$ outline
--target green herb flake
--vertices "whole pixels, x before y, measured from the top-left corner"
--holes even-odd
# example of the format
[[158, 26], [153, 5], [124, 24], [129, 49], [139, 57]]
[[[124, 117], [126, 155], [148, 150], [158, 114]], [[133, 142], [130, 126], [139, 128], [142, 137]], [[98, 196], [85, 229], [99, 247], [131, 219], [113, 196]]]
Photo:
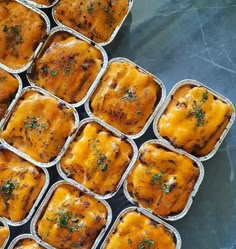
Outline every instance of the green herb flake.
[[12, 195], [12, 193], [17, 186], [11, 179], [7, 180], [5, 183], [5, 185], [1, 186], [0, 185], [0, 190], [1, 190], [3, 194], [8, 196]]
[[207, 91], [203, 93], [201, 102], [204, 103], [208, 100], [208, 91]]
[[150, 185], [154, 185], [156, 181], [159, 182], [160, 182], [161, 179], [163, 175], [164, 174], [161, 173], [157, 174], [153, 174], [151, 180], [150, 181]]
[[202, 109], [201, 106], [199, 106], [195, 100], [194, 100], [192, 108], [193, 108], [193, 110], [192, 114], [196, 119], [196, 126], [199, 127], [204, 125], [205, 121], [205, 114]]
[[132, 241], [129, 237], [128, 242], [129, 245], [130, 243], [131, 245]]
[[142, 113], [142, 111], [137, 111], [136, 113], [137, 115], [141, 115]]
[[7, 25], [4, 25], [3, 30], [4, 33], [8, 32], [9, 29]]
[[171, 187], [170, 186], [165, 184], [162, 188], [165, 193], [169, 193], [171, 191]]
[[124, 100], [133, 101], [137, 99], [137, 97], [136, 92], [129, 89], [125, 90], [125, 95], [121, 98]]
[[155, 242], [151, 239], [146, 239], [142, 241], [139, 246], [138, 249], [148, 249], [154, 246], [155, 244]]
[[102, 169], [101, 169], [103, 172], [107, 170], [108, 166], [107, 164], [103, 164]]
[[37, 118], [32, 116], [27, 116], [27, 118], [28, 119], [24, 120], [24, 125], [25, 129], [29, 129], [28, 128], [31, 130], [32, 130], [36, 129], [40, 126], [38, 122], [40, 119], [41, 118]]
[[46, 124], [44, 123], [42, 123], [41, 126], [43, 129], [46, 129]]
[[54, 69], [50, 71], [51, 75], [53, 76], [57, 76], [57, 74], [58, 74], [56, 70], [54, 70]]

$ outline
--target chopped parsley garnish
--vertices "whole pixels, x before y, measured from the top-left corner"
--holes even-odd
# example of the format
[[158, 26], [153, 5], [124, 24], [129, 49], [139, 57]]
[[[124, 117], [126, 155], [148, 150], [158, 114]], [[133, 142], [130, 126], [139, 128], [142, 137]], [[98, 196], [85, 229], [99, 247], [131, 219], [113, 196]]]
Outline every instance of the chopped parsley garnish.
[[169, 193], [171, 191], [171, 187], [170, 186], [165, 184], [162, 188], [165, 193]]
[[200, 105], [199, 106], [195, 100], [194, 100], [192, 108], [193, 108], [193, 112], [192, 113], [193, 115], [196, 119], [196, 126], [199, 127], [204, 125], [205, 121], [205, 114], [202, 109]]
[[132, 240], [130, 239], [128, 239], [128, 244], [131, 244], [132, 242]]
[[51, 70], [50, 72], [52, 76], [57, 76], [57, 74], [58, 74], [56, 70]]
[[24, 125], [25, 129], [29, 129], [28, 128], [31, 130], [33, 130], [39, 127], [40, 125], [38, 122], [39, 120], [40, 119], [32, 116], [27, 116], [27, 118], [28, 119], [24, 120]]
[[161, 177], [162, 179], [163, 174], [161, 173], [157, 174], [153, 174], [151, 179], [150, 182], [151, 185], [154, 185], [156, 181], [160, 182]]
[[108, 167], [108, 165], [107, 164], [103, 164], [102, 169], [102, 171], [106, 171]]
[[155, 242], [151, 239], [146, 239], [142, 241], [139, 246], [138, 249], [148, 249], [155, 245]]
[[207, 101], [208, 97], [208, 91], [204, 92], [206, 93], [203, 93], [201, 102], [205, 103]]
[[104, 154], [98, 149], [97, 148], [96, 142], [99, 142], [99, 140], [94, 140], [92, 144], [93, 149], [95, 153], [98, 158], [96, 162], [96, 170], [100, 167], [101, 167], [101, 171], [104, 172], [108, 169], [108, 163], [110, 162], [109, 158], [108, 160], [105, 154]]
[[124, 100], [133, 101], [137, 99], [137, 97], [136, 92], [129, 89], [128, 88], [125, 92], [125, 95], [121, 98]]
[[142, 113], [142, 111], [137, 111], [136, 114], [141, 115]]
[[23, 43], [23, 39], [21, 35], [21, 25], [17, 25], [8, 27], [9, 26], [5, 25], [4, 24], [3, 31], [6, 35], [6, 39], [10, 44], [10, 45], [14, 47], [14, 45], [22, 44]]
[[1, 190], [3, 194], [8, 196], [12, 195], [12, 193], [17, 186], [16, 183], [15, 183], [10, 179], [6, 181], [5, 184], [6, 185], [0, 186], [0, 190]]

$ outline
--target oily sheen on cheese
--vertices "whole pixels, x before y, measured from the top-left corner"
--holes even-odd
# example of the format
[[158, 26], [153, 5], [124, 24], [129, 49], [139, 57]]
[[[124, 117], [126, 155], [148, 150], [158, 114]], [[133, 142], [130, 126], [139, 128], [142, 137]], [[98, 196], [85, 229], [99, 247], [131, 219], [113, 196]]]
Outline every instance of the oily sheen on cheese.
[[128, 0], [89, 0], [91, 1], [83, 0], [76, 0], [72, 1], [68, 0], [60, 0], [56, 5], [54, 9], [54, 14], [55, 18], [61, 23], [81, 33], [92, 40], [98, 43], [105, 42], [109, 40], [116, 27], [119, 26], [122, 21], [126, 15], [129, 7]]
[[137, 134], [142, 130], [151, 114], [153, 112], [161, 94], [160, 86], [157, 84], [152, 76], [139, 71], [137, 67], [127, 62], [113, 61], [108, 68], [95, 91], [90, 100], [90, 108], [93, 114], [117, 129], [126, 134], [131, 135]]
[[31, 209], [35, 201], [42, 189], [45, 184], [45, 175], [43, 171], [37, 167], [26, 161], [15, 154], [5, 149], [1, 149], [0, 152], [0, 216], [8, 219], [14, 222], [18, 222], [24, 219]]
[[2, 69], [0, 69], [0, 122], [6, 112], [6, 111], [9, 106], [14, 98], [19, 86], [19, 84], [16, 78], [14, 77], [9, 73]]
[[12, 0], [6, 1], [0, 1], [0, 62], [5, 65], [14, 70], [23, 68], [27, 63], [31, 61], [35, 49], [42, 40], [46, 33], [46, 25], [40, 15], [34, 12], [30, 9], [17, 2]]
[[[63, 39], [63, 37], [60, 33], [55, 35], [56, 41], [52, 42], [43, 54], [43, 55], [36, 59], [33, 74], [30, 75], [31, 80], [37, 85], [52, 93], [65, 101], [73, 104], [81, 101], [96, 78], [101, 68], [103, 61], [102, 53], [96, 48], [87, 42], [78, 39], [73, 36]], [[58, 36], [62, 39], [56, 37]]]
[[189, 158], [184, 155], [171, 151], [161, 146], [147, 143], [141, 147], [139, 159], [137, 160], [133, 169], [127, 180], [128, 184], [128, 191], [130, 194], [139, 205], [145, 208], [151, 209], [155, 214], [163, 217], [180, 213], [184, 209], [199, 175], [199, 169], [195, 167], [195, 163]]
[[1, 221], [0, 223], [0, 248], [2, 248], [2, 247], [9, 236], [9, 229], [7, 227], [3, 226], [1, 226]]
[[29, 238], [24, 238], [26, 239], [21, 239], [14, 247], [13, 249], [43, 249], [45, 248], [40, 245], [34, 240]]
[[138, 212], [134, 211], [130, 211], [130, 212], [124, 215], [118, 224], [116, 230], [109, 237], [108, 241], [103, 249], [122, 249], [127, 248], [134, 249], [141, 248], [175, 249], [176, 245], [174, 241], [174, 237], [172, 233], [163, 226], [165, 225], [155, 223], [154, 221], [142, 214]]
[[72, 131], [75, 123], [75, 119], [73, 113], [73, 109], [66, 106], [54, 98], [49, 96], [46, 96], [34, 90], [29, 90], [22, 96], [17, 104], [7, 125], [2, 133], [2, 138], [8, 143], [14, 147], [28, 155], [35, 160], [39, 162], [46, 163], [54, 160], [58, 155], [64, 145], [66, 140]]
[[104, 195], [115, 191], [118, 183], [123, 173], [126, 169], [130, 162], [133, 151], [131, 146], [129, 143], [114, 135], [105, 128], [94, 122], [92, 122], [85, 125], [71, 144], [66, 153], [61, 160], [61, 167], [67, 175], [97, 194]]
[[158, 121], [157, 126], [160, 135], [166, 139], [177, 148], [181, 148], [190, 153], [196, 156], [204, 156], [210, 153], [219, 139], [228, 124], [233, 112], [233, 107], [215, 96], [204, 87], [199, 87], [188, 84], [179, 88], [175, 93], [163, 114]]
[[42, 216], [37, 223], [37, 233], [43, 240], [58, 249], [73, 249], [77, 248], [86, 249], [90, 249], [100, 232], [106, 224], [107, 214], [107, 210], [103, 203], [88, 195], [82, 192], [78, 189], [68, 184], [62, 184], [56, 188]]

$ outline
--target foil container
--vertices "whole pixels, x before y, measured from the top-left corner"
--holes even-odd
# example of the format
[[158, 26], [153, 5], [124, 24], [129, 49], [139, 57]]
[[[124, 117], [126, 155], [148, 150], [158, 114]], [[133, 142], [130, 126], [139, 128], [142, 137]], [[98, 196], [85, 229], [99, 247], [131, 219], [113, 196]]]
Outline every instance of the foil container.
[[[49, 96], [54, 98], [59, 102], [57, 103], [61, 103], [70, 109], [73, 109], [74, 119], [75, 117], [75, 123], [73, 128], [65, 143], [57, 157], [52, 161], [47, 163], [43, 163], [35, 160], [25, 153], [7, 143], [3, 138], [0, 138], [0, 142], [2, 143], [4, 147], [10, 150], [15, 153], [21, 157], [22, 157], [33, 164], [34, 164], [40, 167], [50, 167], [56, 164], [60, 159], [69, 145], [70, 141], [72, 140], [75, 135], [75, 132], [78, 126], [79, 122], [79, 116], [75, 108], [53, 95], [38, 87], [34, 86], [30, 86], [23, 88], [22, 92], [18, 99], [19, 100], [21, 96], [22, 96], [27, 92], [33, 90], [45, 96]], [[11, 115], [14, 110], [14, 108], [13, 108], [8, 116], [8, 117], [3, 124], [0, 131], [3, 130], [6, 126], [11, 117]]]
[[78, 132], [87, 124], [93, 122], [100, 124], [103, 127], [113, 134], [114, 136], [119, 137], [123, 139], [130, 144], [133, 150], [133, 154], [130, 162], [126, 169], [122, 175], [114, 191], [108, 194], [102, 195], [100, 195], [92, 191], [81, 184], [74, 180], [64, 172], [61, 166], [60, 161], [57, 165], [57, 169], [60, 176], [67, 181], [83, 190], [83, 191], [88, 193], [96, 198], [101, 199], [107, 199], [113, 197], [119, 190], [130, 170], [133, 166], [137, 158], [138, 154], [138, 150], [136, 145], [134, 141], [127, 137], [124, 137], [124, 135], [102, 121], [96, 118], [88, 118], [81, 121], [77, 131]]
[[26, 239], [30, 239], [35, 240], [41, 247], [42, 245], [37, 241], [36, 241], [34, 237], [30, 234], [22, 234], [13, 239], [8, 248], [9, 249], [14, 249], [15, 245], [16, 247], [18, 243], [22, 240]]
[[39, 8], [45, 9], [53, 7], [59, 0], [54, 0], [51, 4], [47, 5], [36, 3], [35, 1], [31, 0], [22, 0], [33, 6]]
[[13, 74], [13, 76], [17, 79], [18, 83], [18, 89], [16, 93], [14, 98], [6, 111], [3, 118], [0, 121], [0, 131], [1, 129], [1, 128], [3, 124], [8, 117], [11, 110], [17, 101], [17, 100], [19, 97], [21, 93], [23, 85], [22, 86], [22, 82], [20, 76], [16, 74]]
[[[161, 92], [161, 96], [159, 101], [156, 105], [154, 110], [148, 119], [142, 130], [136, 134], [133, 135], [123, 134], [132, 139], [136, 139], [140, 137], [145, 133], [149, 126], [152, 122], [157, 113], [164, 101], [166, 96], [166, 90], [164, 85], [162, 81], [158, 78], [144, 69], [128, 59], [126, 58], [118, 57], [111, 59], [108, 63], [108, 68], [110, 64], [114, 62], [122, 62], [122, 63], [126, 62], [136, 67], [141, 72], [148, 75], [151, 75], [157, 84], [160, 88]], [[95, 117], [95, 116], [91, 110], [90, 107], [90, 100], [92, 95], [95, 91], [99, 84], [99, 81], [97, 85], [93, 90], [89, 98], [85, 103], [85, 109], [87, 113], [90, 117]]]
[[201, 184], [203, 180], [204, 176], [204, 168], [201, 162], [195, 157], [185, 152], [175, 148], [164, 141], [153, 139], [154, 140], [145, 141], [147, 142], [143, 143], [140, 149], [146, 144], [150, 144], [159, 145], [165, 149], [175, 152], [181, 155], [183, 155], [192, 160], [199, 170], [199, 174], [198, 178], [188, 199], [184, 208], [179, 214], [172, 215], [166, 216], [168, 217], [159, 216], [156, 214], [154, 214], [153, 210], [152, 210], [148, 208], [142, 207], [142, 205], [138, 203], [138, 201], [134, 199], [128, 191], [128, 188], [127, 183], [128, 185], [127, 178], [125, 181], [123, 186], [123, 190], [126, 198], [133, 204], [136, 205], [150, 213], [161, 218], [162, 219], [169, 221], [174, 221], [178, 220], [182, 218], [186, 215], [190, 208]]
[[[26, 65], [21, 68], [17, 69], [13, 69], [1, 63], [0, 62], [0, 67], [9, 72], [10, 73], [16, 74], [21, 73], [25, 71], [29, 68], [33, 61], [39, 50], [43, 44], [44, 42], [44, 38], [38, 45], [35, 49], [34, 54], [33, 52], [31, 60], [26, 64]], [[31, 10], [41, 16], [41, 17], [44, 21], [46, 25], [46, 35], [49, 33], [50, 29], [50, 21], [47, 15], [42, 11], [32, 6], [27, 2], [26, 2], [23, 0], [15, 0], [15, 1]]]
[[[37, 211], [32, 219], [30, 226], [30, 229], [31, 233], [37, 242], [43, 246], [50, 249], [57, 249], [44, 241], [38, 236], [36, 226], [37, 222], [39, 219], [42, 213], [45, 209], [51, 198], [53, 194], [57, 187], [64, 184], [68, 184], [77, 188], [81, 191], [84, 192], [83, 189], [81, 189], [73, 184], [68, 182], [64, 180], [56, 182], [52, 185], [48, 192]], [[103, 200], [98, 200], [102, 203], [103, 203], [107, 210], [108, 215], [107, 216], [107, 221], [105, 227], [103, 228], [98, 236], [95, 241], [91, 249], [96, 249], [101, 240], [101, 239], [107, 230], [111, 222], [112, 218], [112, 211], [110, 206], [107, 202]]]
[[108, 241], [111, 234], [115, 232], [119, 223], [123, 216], [130, 212], [135, 211], [136, 211], [144, 215], [149, 218], [155, 223], [159, 224], [163, 224], [166, 229], [173, 234], [175, 242], [176, 242], [176, 248], [174, 249], [181, 249], [182, 241], [179, 232], [172, 226], [165, 222], [159, 218], [153, 215], [141, 208], [137, 207], [129, 207], [120, 212], [114, 223], [110, 229], [102, 244], [100, 248], [103, 249], [104, 249]]
[[[45, 177], [45, 183], [38, 196], [35, 200], [33, 205], [30, 211], [23, 220], [22, 220], [18, 222], [11, 221], [10, 219], [4, 217], [4, 219], [6, 222], [8, 224], [12, 226], [20, 226], [24, 224], [30, 220], [38, 205], [45, 193], [49, 185], [49, 174], [47, 170], [48, 169], [42, 168], [39, 169], [44, 173]], [[5, 146], [0, 145], [0, 150], [5, 149], [7, 149], [3, 147]]]
[[[216, 97], [216, 98], [221, 100], [227, 104], [232, 106], [233, 108], [233, 114], [232, 114], [228, 124], [215, 145], [212, 151], [208, 154], [204, 156], [198, 157], [197, 157], [200, 161], [204, 161], [210, 159], [216, 153], [224, 139], [232, 125], [235, 119], [235, 110], [233, 105], [231, 101], [222, 95], [213, 90], [207, 86], [195, 80], [191, 79], [185, 79], [175, 84], [175, 85], [170, 92], [161, 108], [160, 109], [155, 118], [153, 124], [153, 130], [157, 138], [171, 145], [171, 143], [160, 135], [157, 126], [157, 124], [162, 115], [167, 107], [176, 91], [182, 86], [187, 85], [200, 86], [204, 87], [212, 94]], [[179, 151], [183, 151], [185, 150], [179, 149]]]
[[[108, 57], [106, 51], [100, 46], [96, 44], [90, 40], [86, 37], [80, 34], [69, 28], [61, 26], [58, 27], [56, 27], [51, 30], [49, 35], [44, 44], [39, 51], [36, 56], [35, 59], [37, 59], [42, 56], [50, 43], [50, 41], [53, 37], [55, 35], [58, 33], [62, 32], [66, 32], [71, 35], [81, 40], [86, 42], [94, 47], [101, 52], [103, 58], [103, 62], [102, 66], [93, 83], [92, 83], [84, 97], [78, 102], [70, 104], [74, 107], [78, 107], [84, 104], [84, 103], [88, 98], [96, 85], [103, 74], [107, 67], [108, 61]], [[33, 71], [35, 66], [35, 62], [33, 62], [29, 69], [27, 71], [27, 75], [26, 75], [29, 82], [32, 86], [37, 86], [30, 77], [30, 75]]]
[[5, 219], [0, 217], [0, 226], [7, 227], [9, 231], [9, 235], [3, 244], [1, 248], [3, 249], [3, 247], [4, 249], [9, 239], [10, 235], [10, 230], [8, 225]]
[[[122, 25], [130, 12], [133, 5], [133, 0], [128, 0], [128, 3], [129, 5], [127, 14], [125, 15], [122, 21], [114, 30], [108, 41], [104, 42], [96, 43], [99, 44], [101, 46], [105, 46], [112, 42], [116, 36]], [[66, 27], [65, 25], [58, 20], [56, 19], [55, 14], [55, 6], [57, 5], [54, 5], [52, 12], [53, 19], [57, 25], [61, 26], [65, 26]], [[79, 33], [79, 31], [76, 31], [74, 32]], [[57, 0], [59, 1], [61, 0]]]

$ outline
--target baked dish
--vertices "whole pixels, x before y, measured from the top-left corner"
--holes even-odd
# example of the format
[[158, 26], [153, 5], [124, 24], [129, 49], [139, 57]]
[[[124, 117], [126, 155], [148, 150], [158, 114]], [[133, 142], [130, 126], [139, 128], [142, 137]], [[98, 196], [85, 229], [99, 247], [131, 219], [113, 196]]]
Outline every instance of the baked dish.
[[134, 135], [140, 132], [144, 127], [147, 121], [153, 112], [162, 94], [160, 87], [157, 83], [152, 75], [142, 72], [134, 65], [126, 61], [112, 61], [110, 64], [94, 93], [90, 99], [90, 109], [93, 114], [104, 121], [127, 135]]
[[13, 99], [14, 99], [19, 87], [19, 83], [18, 80], [9, 73], [2, 69], [0, 69], [0, 121], [2, 120], [5, 114]]
[[101, 231], [105, 226], [107, 218], [107, 210], [104, 204], [93, 197], [88, 195], [71, 185], [67, 184], [60, 184], [55, 190], [46, 208], [36, 224], [36, 231], [40, 238], [52, 246], [58, 249], [74, 249], [72, 248], [90, 249]]
[[3, 246], [6, 242], [6, 241], [8, 238], [10, 234], [9, 228], [5, 226], [1, 223], [1, 220], [0, 222], [0, 248], [3, 248]]
[[164, 112], [161, 116], [157, 124], [157, 128], [160, 135], [167, 140], [174, 146], [182, 149], [198, 157], [206, 156], [211, 152], [228, 124], [234, 111], [232, 106], [213, 95], [209, 90], [202, 86], [198, 86], [191, 84], [185, 84], [176, 90]]
[[6, 66], [14, 70], [21, 69], [25, 66], [31, 61], [35, 51], [38, 45], [43, 39], [46, 34], [46, 23], [39, 14], [35, 12], [21, 4], [12, 0], [2, 1], [0, 3], [0, 62]]
[[36, 59], [32, 73], [29, 76], [32, 82], [50, 92], [60, 98], [72, 104], [81, 101], [85, 96], [88, 90], [96, 78], [101, 69], [103, 62], [103, 55], [97, 48], [90, 44], [73, 36], [60, 32], [54, 35], [54, 39], [48, 43], [50, 44], [44, 53], [40, 57]]
[[1, 149], [0, 152], [0, 216], [8, 219], [13, 222], [19, 222], [23, 220], [28, 214], [32, 208], [36, 199], [42, 190], [45, 184], [46, 179], [45, 173], [39, 168], [26, 161], [20, 157], [13, 153], [5, 149]]
[[75, 124], [74, 109], [66, 106], [65, 104], [50, 96], [46, 96], [35, 90], [27, 90], [21, 97], [15, 107], [8, 123], [2, 133], [2, 137], [6, 142], [20, 151], [26, 154], [34, 160], [41, 163], [46, 163], [54, 161], [63, 147], [66, 141], [73, 129]]
[[175, 238], [173, 234], [168, 230], [166, 228], [163, 224], [159, 224], [142, 214], [136, 211], [130, 211], [121, 218], [115, 230], [109, 237], [106, 244], [103, 248], [106, 249], [115, 249], [113, 248], [120, 249], [127, 248], [144, 249], [148, 248], [159, 249], [175, 249], [176, 247]]
[[122, 22], [126, 16], [129, 10], [129, 1], [127, 0], [112, 1], [108, 0], [77, 0], [72, 2], [69, 0], [60, 0], [54, 8], [54, 18], [61, 23], [81, 33], [92, 40], [98, 43], [104, 43], [109, 41], [114, 31]]
[[197, 180], [199, 176], [199, 169], [194, 161], [186, 156], [170, 150], [157, 144], [145, 143], [140, 149], [139, 159], [137, 160], [133, 169], [127, 179], [127, 188], [130, 195], [139, 205], [153, 211], [154, 214], [159, 216], [166, 217], [171, 215], [175, 215], [181, 212], [185, 207]]
[[68, 177], [73, 179], [92, 191], [100, 195], [103, 195], [114, 192], [123, 174], [130, 162], [133, 155], [133, 150], [131, 145], [127, 141], [123, 141], [123, 138], [116, 136], [96, 122], [87, 123], [78, 134], [61, 160], [60, 163], [62, 169]]
[[34, 239], [29, 238], [26, 238], [22, 239], [19, 241], [17, 243], [13, 248], [14, 249], [44, 249], [44, 247], [43, 247], [37, 243]]

